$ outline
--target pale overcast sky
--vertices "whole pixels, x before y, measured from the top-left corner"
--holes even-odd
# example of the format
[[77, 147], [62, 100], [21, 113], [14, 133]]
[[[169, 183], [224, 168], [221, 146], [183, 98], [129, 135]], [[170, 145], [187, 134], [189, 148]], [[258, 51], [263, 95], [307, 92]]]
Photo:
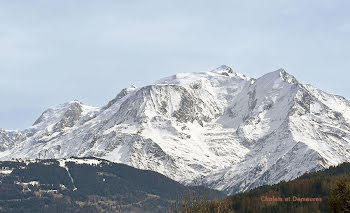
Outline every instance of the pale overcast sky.
[[149, 84], [163, 77], [180, 72], [208, 71], [223, 64], [234, 67], [236, 71], [255, 78], [282, 67], [303, 83], [310, 83], [323, 90], [350, 98], [350, 0], [255, 0], [229, 0], [225, 1], [183, 0], [169, 1], [159, 0], [137, 1], [130, 0], [98, 1], [79, 0], [71, 1], [66, 0], [20, 1], [0, 0], [0, 128], [11, 129], [20, 129], [30, 126], [45, 109], [71, 100], [77, 99], [88, 105], [103, 106], [123, 88], [133, 84], [140, 86]]

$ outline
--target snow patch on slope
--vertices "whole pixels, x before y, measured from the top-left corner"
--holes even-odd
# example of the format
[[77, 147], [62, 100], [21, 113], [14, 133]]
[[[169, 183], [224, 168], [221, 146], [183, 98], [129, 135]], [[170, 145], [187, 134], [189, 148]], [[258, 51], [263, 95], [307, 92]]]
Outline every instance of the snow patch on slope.
[[[349, 102], [341, 97], [328, 94], [309, 85], [303, 85], [292, 76], [282, 69], [267, 74], [257, 79], [252, 79], [236, 72], [224, 65], [212, 71], [193, 73], [180, 73], [160, 80], [151, 85], [138, 88], [134, 86], [124, 89], [106, 105], [100, 108], [86, 106], [76, 100], [45, 111], [31, 128], [21, 131], [12, 131], [0, 130], [0, 160], [15, 158], [52, 158], [87, 157], [92, 156], [130, 165], [136, 168], [154, 170], [182, 183], [197, 185], [202, 184], [217, 189], [224, 190], [229, 194], [247, 190], [265, 184], [272, 184], [284, 180], [290, 180], [306, 172], [314, 171], [346, 161], [350, 161], [350, 145]], [[89, 161], [77, 160], [60, 160], [61, 166], [66, 168], [66, 162], [85, 163], [98, 165], [99, 161], [93, 160]]]

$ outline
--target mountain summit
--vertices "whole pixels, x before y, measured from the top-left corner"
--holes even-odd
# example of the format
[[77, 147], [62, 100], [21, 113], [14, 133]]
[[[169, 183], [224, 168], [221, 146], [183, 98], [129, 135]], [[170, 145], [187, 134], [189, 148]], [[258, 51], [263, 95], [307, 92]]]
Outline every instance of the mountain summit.
[[16, 158], [66, 158], [74, 156], [81, 157], [93, 156], [143, 169], [156, 171], [182, 183], [193, 185], [205, 185], [215, 189], [222, 190], [229, 194], [245, 191], [258, 186], [295, 178], [304, 173], [318, 170], [350, 160], [350, 103], [344, 98], [326, 93], [310, 85], [301, 84], [291, 75], [282, 69], [264, 75], [257, 79], [250, 78], [242, 74], [234, 72], [232, 68], [224, 65], [210, 72], [188, 73], [180, 73], [160, 80], [148, 86], [123, 89], [116, 97], [103, 107], [90, 107], [76, 101], [70, 102], [45, 111], [31, 128], [19, 131], [0, 130], [0, 160]]

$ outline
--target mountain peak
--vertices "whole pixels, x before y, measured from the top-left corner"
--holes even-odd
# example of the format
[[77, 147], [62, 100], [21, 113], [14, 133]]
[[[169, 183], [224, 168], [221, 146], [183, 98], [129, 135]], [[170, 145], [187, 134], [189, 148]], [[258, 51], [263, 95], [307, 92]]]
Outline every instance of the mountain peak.
[[222, 65], [217, 68], [211, 71], [212, 72], [221, 74], [229, 76], [229, 74], [233, 74], [234, 72], [232, 68], [226, 65]]
[[236, 71], [232, 68], [226, 65], [222, 65], [217, 68], [209, 72], [214, 73], [230, 77], [237, 77], [241, 79], [248, 80], [252, 79], [251, 78], [246, 76], [246, 75], [240, 73], [234, 72]]
[[298, 82], [295, 77], [287, 72], [286, 71], [285, 69], [281, 68], [277, 70], [266, 74], [261, 77], [261, 79], [280, 79], [286, 82], [293, 84], [298, 83]]
[[72, 106], [70, 105], [83, 105], [83, 103], [75, 99], [73, 100], [68, 102], [62, 105]]
[[113, 105], [115, 103], [127, 95], [131, 92], [136, 90], [137, 88], [137, 86], [133, 85], [132, 84], [129, 88], [125, 88], [120, 91], [115, 98], [110, 101], [109, 102], [106, 106], [102, 107], [102, 109], [107, 109]]
[[287, 81], [285, 82], [291, 83], [293, 84], [298, 83], [298, 82], [294, 76], [288, 73], [282, 68], [278, 70], [281, 78], [283, 79], [281, 80]]
[[231, 67], [230, 67], [226, 65], [222, 65], [217, 68], [217, 69], [226, 70], [231, 70], [233, 72]]

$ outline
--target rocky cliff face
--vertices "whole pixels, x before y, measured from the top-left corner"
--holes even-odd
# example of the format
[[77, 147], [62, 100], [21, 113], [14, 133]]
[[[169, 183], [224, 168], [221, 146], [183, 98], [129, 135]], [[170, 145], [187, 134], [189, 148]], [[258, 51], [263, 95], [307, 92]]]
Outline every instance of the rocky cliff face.
[[133, 87], [123, 90], [105, 106], [100, 108], [86, 106], [76, 100], [45, 111], [31, 128], [20, 131], [0, 131], [0, 159], [4, 160], [14, 158], [62, 158], [74, 156], [94, 156], [144, 169], [154, 170], [182, 183], [194, 185], [203, 184], [215, 189], [223, 190], [230, 194], [250, 189], [265, 184], [271, 184], [284, 180], [290, 180], [306, 172], [322, 169], [350, 160], [350, 103], [342, 97], [329, 94], [308, 85], [301, 84], [283, 69], [265, 75], [255, 80], [235, 72], [227, 66], [222, 66], [212, 71], [197, 73], [180, 73], [160, 80], [151, 85], [139, 88]]

